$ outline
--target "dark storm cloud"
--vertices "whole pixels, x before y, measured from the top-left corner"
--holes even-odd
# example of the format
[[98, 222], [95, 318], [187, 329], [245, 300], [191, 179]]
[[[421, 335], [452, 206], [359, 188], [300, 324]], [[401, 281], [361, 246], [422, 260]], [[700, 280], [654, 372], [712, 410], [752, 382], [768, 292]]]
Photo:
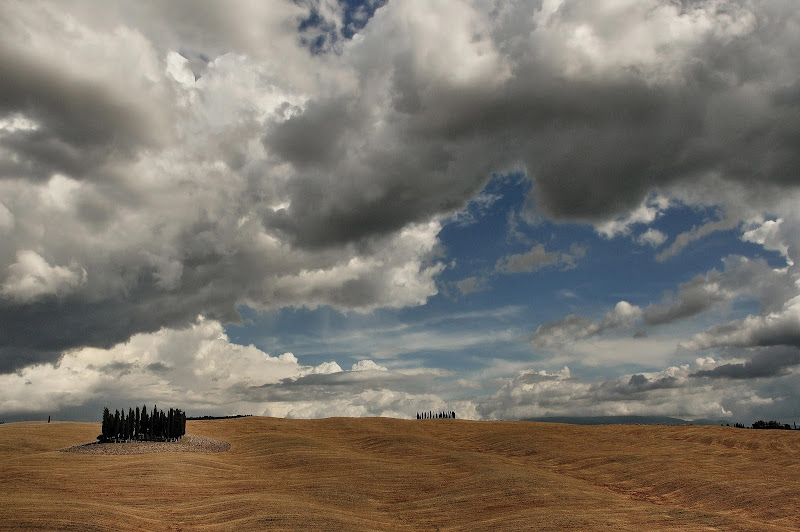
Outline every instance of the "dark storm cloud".
[[279, 157], [299, 168], [314, 167], [325, 167], [337, 161], [347, 146], [348, 136], [359, 127], [360, 116], [357, 109], [353, 108], [352, 102], [345, 100], [323, 102], [311, 102], [302, 113], [298, 108], [295, 115], [278, 124], [274, 125], [264, 140], [265, 144], [273, 148]]
[[[138, 301], [124, 300], [108, 300], [96, 303], [74, 301], [52, 302], [44, 301], [29, 305], [0, 306], [0, 320], [4, 325], [0, 331], [0, 342], [4, 356], [0, 357], [0, 373], [9, 373], [31, 364], [38, 363], [56, 362], [65, 350], [86, 346], [106, 348], [127, 340], [136, 332], [154, 332], [164, 327], [184, 328], [190, 325], [197, 317], [193, 309], [182, 302], [180, 296], [147, 299], [144, 295], [138, 295]], [[216, 318], [231, 321], [235, 316], [220, 316]], [[213, 316], [215, 310], [208, 308], [208, 315]]]
[[[239, 317], [234, 308], [238, 290], [232, 282], [237, 277], [227, 269], [237, 267], [237, 276], [247, 275], [246, 260], [228, 262], [221, 257], [213, 259], [206, 253], [200, 256], [188, 256], [181, 284], [175, 290], [165, 290], [159, 286], [151, 268], [131, 268], [128, 273], [132, 278], [127, 294], [95, 300], [80, 293], [64, 297], [46, 296], [26, 303], [0, 298], [0, 344], [10, 356], [0, 357], [0, 373], [10, 372], [35, 362], [53, 362], [59, 358], [55, 353], [83, 346], [106, 348], [127, 340], [133, 334], [140, 332], [154, 332], [164, 327], [184, 328], [194, 322], [199, 314], [225, 322], [238, 321]], [[90, 270], [89, 277], [101, 277], [104, 273]], [[35, 352], [41, 353], [40, 360], [36, 360]]]
[[22, 131], [0, 135], [0, 145], [20, 155], [13, 166], [6, 160], [2, 177], [18, 177], [26, 175], [42, 179], [57, 171], [82, 178], [113, 158], [130, 157], [143, 147], [155, 144], [157, 133], [155, 124], [150, 123], [148, 115], [134, 100], [111, 92], [106, 86], [83, 79], [80, 73], [54, 70], [52, 65], [42, 64], [37, 58], [28, 56], [21, 48], [0, 47], [0, 117], [19, 113], [38, 124], [36, 131]]
[[717, 379], [749, 379], [774, 377], [788, 374], [791, 368], [800, 365], [800, 349], [793, 347], [778, 347], [760, 350], [750, 360], [743, 363], [730, 364], [724, 364], [709, 370], [701, 370], [696, 372], [691, 376]]
[[[11, 342], [5, 345], [6, 337], [0, 333], [0, 341], [4, 342], [3, 347], [0, 347], [0, 374], [12, 373], [25, 367], [37, 364], [56, 364], [61, 358], [64, 352], [59, 349], [48, 349], [45, 347], [37, 345], [33, 346], [19, 345], [24, 342], [15, 343]], [[36, 333], [43, 334], [39, 329]]]

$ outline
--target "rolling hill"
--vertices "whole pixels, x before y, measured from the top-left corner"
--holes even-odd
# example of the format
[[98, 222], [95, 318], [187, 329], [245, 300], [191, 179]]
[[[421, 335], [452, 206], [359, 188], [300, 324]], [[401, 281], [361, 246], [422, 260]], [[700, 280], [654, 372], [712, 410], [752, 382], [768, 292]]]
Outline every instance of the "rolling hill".
[[58, 452], [63, 448], [95, 440], [100, 423], [11, 423], [0, 425], [0, 529], [89, 530], [523, 530], [797, 530], [800, 526], [800, 431], [756, 431], [713, 426], [573, 425], [527, 422], [479, 422], [463, 420], [405, 420], [378, 418], [342, 418], [303, 420], [251, 417], [235, 419], [188, 422], [186, 433], [230, 442], [230, 451], [213, 453], [176, 452], [113, 456]]

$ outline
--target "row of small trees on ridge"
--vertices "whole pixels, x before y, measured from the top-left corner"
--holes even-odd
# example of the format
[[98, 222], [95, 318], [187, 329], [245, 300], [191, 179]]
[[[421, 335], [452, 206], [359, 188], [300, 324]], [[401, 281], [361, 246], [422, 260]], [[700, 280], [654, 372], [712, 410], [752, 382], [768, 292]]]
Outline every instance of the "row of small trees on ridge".
[[102, 442], [114, 442], [135, 440], [140, 441], [174, 441], [181, 438], [185, 434], [186, 420], [185, 412], [171, 408], [166, 412], [158, 410], [155, 405], [149, 414], [144, 405], [141, 410], [129, 408], [127, 417], [124, 410], [116, 410], [113, 416], [107, 407], [103, 409], [102, 428], [102, 433], [96, 438]]
[[786, 424], [773, 420], [766, 422], [763, 420], [759, 420], [751, 425], [753, 429], [771, 429], [788, 430], [792, 430], [792, 427], [788, 424]]
[[417, 412], [416, 419], [455, 419], [457, 414], [453, 411], [443, 411], [439, 412], [429, 411], [427, 412]]

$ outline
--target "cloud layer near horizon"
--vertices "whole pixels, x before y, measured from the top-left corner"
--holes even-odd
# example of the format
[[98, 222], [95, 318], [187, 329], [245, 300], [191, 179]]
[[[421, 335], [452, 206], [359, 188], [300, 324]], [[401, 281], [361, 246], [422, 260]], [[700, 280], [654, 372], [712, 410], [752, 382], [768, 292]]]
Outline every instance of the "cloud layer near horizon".
[[[187, 329], [135, 335], [129, 342], [107, 349], [85, 348], [67, 353], [57, 366], [46, 364], [30, 366], [14, 374], [0, 375], [0, 415], [28, 419], [50, 413], [82, 419], [94, 419], [102, 406], [123, 407], [142, 403], [179, 404], [191, 414], [208, 413], [227, 415], [246, 413], [279, 417], [384, 416], [407, 418], [420, 411], [456, 410], [458, 417], [470, 419], [520, 419], [556, 415], [665, 415], [696, 419], [730, 419], [732, 407], [740, 416], [759, 406], [777, 402], [743, 381], [781, 373], [797, 381], [787, 370], [800, 363], [797, 351], [778, 350], [744, 363], [700, 358], [692, 364], [669, 367], [659, 372], [630, 374], [588, 382], [572, 376], [568, 366], [554, 373], [529, 368], [516, 371], [511, 378], [495, 378], [489, 375], [449, 381], [450, 371], [433, 368], [388, 369], [370, 360], [361, 360], [345, 371], [333, 360], [313, 366], [302, 365], [291, 352], [272, 357], [255, 347], [232, 344], [218, 321], [201, 320]], [[776, 406], [781, 410], [794, 408], [795, 400]], [[453, 393], [472, 395], [453, 400]], [[741, 381], [732, 386], [726, 379]]]

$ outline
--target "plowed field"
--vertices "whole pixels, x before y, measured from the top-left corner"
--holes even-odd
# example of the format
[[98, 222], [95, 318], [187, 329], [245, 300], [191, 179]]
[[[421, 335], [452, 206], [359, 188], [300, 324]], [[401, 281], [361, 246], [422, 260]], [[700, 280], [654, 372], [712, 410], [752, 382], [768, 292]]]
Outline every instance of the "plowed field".
[[188, 422], [187, 433], [231, 443], [226, 452], [166, 452], [142, 454], [89, 454], [58, 452], [65, 448], [94, 440], [100, 423], [17, 423], [0, 425], [0, 529], [125, 530], [741, 530], [800, 530], [800, 431], [761, 431], [699, 426], [579, 426], [522, 422], [477, 422], [461, 420], [330, 419], [318, 420], [255, 418]]

